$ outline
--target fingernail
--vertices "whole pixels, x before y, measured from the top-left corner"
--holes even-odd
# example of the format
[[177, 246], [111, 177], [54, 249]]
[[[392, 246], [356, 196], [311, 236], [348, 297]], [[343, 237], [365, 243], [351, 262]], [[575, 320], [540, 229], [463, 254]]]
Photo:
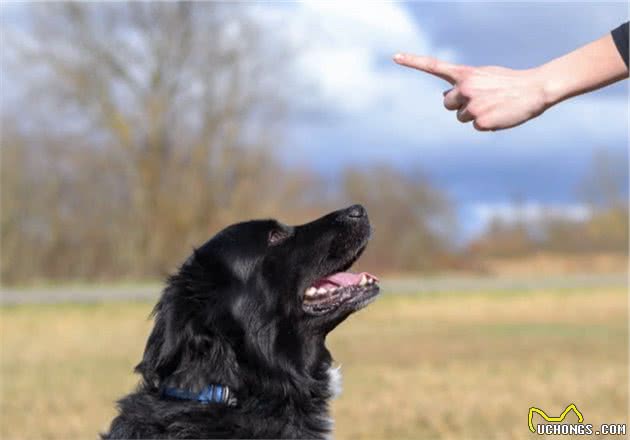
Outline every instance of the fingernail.
[[393, 56], [394, 61], [402, 61], [404, 59], [404, 55], [400, 53], [398, 53]]

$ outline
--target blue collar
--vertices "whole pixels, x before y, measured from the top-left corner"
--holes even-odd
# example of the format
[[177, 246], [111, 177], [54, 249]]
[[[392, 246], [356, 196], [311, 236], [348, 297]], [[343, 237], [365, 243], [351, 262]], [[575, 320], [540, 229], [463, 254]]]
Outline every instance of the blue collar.
[[192, 400], [197, 401], [203, 404], [216, 403], [223, 403], [229, 406], [236, 406], [236, 398], [232, 396], [229, 387], [217, 384], [210, 384], [197, 393], [184, 389], [166, 387], [162, 389], [162, 395], [165, 396], [183, 400]]

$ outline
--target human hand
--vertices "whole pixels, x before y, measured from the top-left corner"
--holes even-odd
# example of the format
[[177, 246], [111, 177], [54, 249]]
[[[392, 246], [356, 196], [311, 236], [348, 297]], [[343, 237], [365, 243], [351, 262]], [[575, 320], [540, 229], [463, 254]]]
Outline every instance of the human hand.
[[492, 66], [484, 67], [474, 67], [447, 63], [434, 58], [407, 54], [398, 54], [393, 58], [396, 63], [428, 73], [448, 81], [453, 87], [444, 92], [444, 105], [448, 110], [457, 111], [457, 119], [463, 123], [472, 121], [475, 128], [481, 131], [497, 130], [509, 128], [519, 125], [543, 113], [552, 103], [546, 97], [544, 80], [536, 69], [518, 70]]

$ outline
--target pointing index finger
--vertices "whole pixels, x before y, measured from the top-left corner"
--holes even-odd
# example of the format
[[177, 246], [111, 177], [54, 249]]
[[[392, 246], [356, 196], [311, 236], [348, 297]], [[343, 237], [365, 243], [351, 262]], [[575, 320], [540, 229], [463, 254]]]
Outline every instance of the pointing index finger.
[[462, 66], [445, 62], [432, 57], [411, 55], [412, 54], [396, 54], [394, 57], [394, 61], [399, 64], [404, 66], [413, 68], [433, 75], [445, 80], [454, 85], [461, 79]]

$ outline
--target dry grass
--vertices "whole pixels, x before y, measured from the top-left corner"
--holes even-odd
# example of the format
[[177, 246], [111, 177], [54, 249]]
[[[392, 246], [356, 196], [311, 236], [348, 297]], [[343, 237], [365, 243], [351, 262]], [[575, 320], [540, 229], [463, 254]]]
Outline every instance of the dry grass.
[[[626, 422], [628, 411], [628, 329], [627, 298], [623, 289], [602, 291], [529, 292], [486, 295], [386, 296], [342, 325], [330, 338], [329, 346], [343, 370], [344, 392], [334, 404], [337, 439], [428, 438], [534, 438], [527, 428], [527, 408], [538, 405], [552, 415], [573, 401], [584, 414], [585, 423]], [[151, 304], [113, 304], [4, 307], [1, 312], [2, 354], [1, 438], [94, 438], [99, 430], [105, 429], [114, 412], [113, 400], [132, 389], [137, 379], [129, 372], [140, 357], [150, 324], [146, 319]]]

